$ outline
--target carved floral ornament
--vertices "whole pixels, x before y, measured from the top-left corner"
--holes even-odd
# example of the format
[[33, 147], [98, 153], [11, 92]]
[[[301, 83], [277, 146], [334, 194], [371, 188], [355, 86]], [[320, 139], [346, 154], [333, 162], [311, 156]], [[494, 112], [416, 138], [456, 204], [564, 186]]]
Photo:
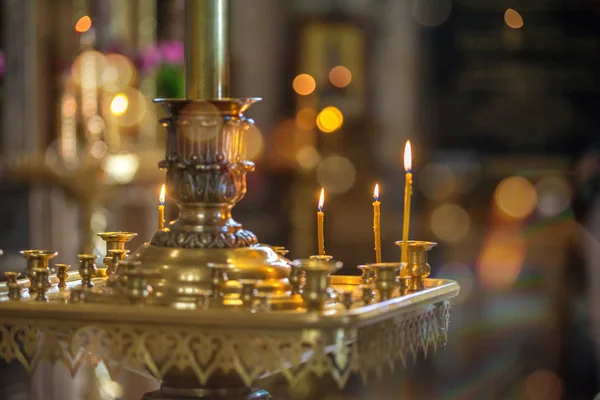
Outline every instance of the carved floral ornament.
[[95, 366], [103, 362], [114, 380], [123, 366], [146, 371], [159, 380], [172, 371], [192, 370], [201, 384], [205, 384], [214, 373], [234, 371], [249, 388], [254, 381], [263, 376], [280, 371], [292, 386], [311, 374], [321, 377], [329, 373], [340, 388], [344, 387], [352, 373], [359, 373], [365, 381], [372, 377], [381, 375], [385, 365], [393, 369], [397, 361], [416, 360], [420, 351], [426, 356], [431, 349], [436, 350], [438, 345], [445, 345], [450, 316], [450, 303], [446, 301], [365, 327], [340, 329], [325, 331], [306, 330], [284, 331], [239, 330], [181, 329], [169, 326], [121, 324], [103, 324], [85, 325], [69, 321], [38, 321], [34, 327], [22, 319], [7, 320], [0, 327], [0, 357], [8, 362], [18, 360], [29, 373], [33, 373], [42, 360], [64, 364], [73, 376], [88, 362]]

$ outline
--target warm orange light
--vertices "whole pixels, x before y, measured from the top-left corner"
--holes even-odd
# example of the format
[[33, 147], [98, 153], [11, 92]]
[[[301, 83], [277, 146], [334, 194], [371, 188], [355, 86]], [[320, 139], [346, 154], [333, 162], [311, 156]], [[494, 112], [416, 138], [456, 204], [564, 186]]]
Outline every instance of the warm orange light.
[[295, 77], [292, 84], [294, 91], [300, 95], [308, 95], [312, 93], [316, 87], [316, 83], [314, 78], [310, 74], [303, 73]]
[[516, 10], [512, 9], [507, 9], [504, 16], [505, 22], [507, 26], [514, 29], [518, 29], [524, 26], [524, 22], [522, 17]]
[[318, 210], [321, 211], [323, 210], [324, 202], [324, 188], [322, 188], [320, 195], [320, 197], [318, 205]]
[[379, 188], [378, 184], [376, 184], [374, 190], [373, 196], [375, 201], [378, 201], [379, 197]]
[[337, 87], [341, 88], [345, 87], [350, 84], [352, 79], [352, 75], [350, 71], [346, 66], [338, 65], [330, 70], [329, 74], [329, 78], [332, 84]]
[[90, 17], [86, 15], [86, 16], [81, 17], [77, 22], [75, 26], [75, 30], [80, 33], [83, 33], [87, 31], [91, 28], [92, 22]]
[[410, 140], [407, 140], [405, 147], [404, 156], [404, 167], [407, 172], [412, 170], [412, 158], [411, 145]]
[[160, 205], [164, 205], [165, 201], [165, 184], [163, 184], [161, 188], [161, 189], [159, 197], [159, 201]]

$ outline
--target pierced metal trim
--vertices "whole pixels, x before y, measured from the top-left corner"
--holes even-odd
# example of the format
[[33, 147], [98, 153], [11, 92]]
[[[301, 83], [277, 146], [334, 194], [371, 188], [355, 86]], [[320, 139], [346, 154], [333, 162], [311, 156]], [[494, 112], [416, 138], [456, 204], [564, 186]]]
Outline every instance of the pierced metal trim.
[[411, 358], [416, 361], [419, 352], [427, 356], [430, 350], [446, 344], [450, 313], [450, 301], [444, 301], [367, 326], [326, 330], [318, 329], [292, 330], [234, 330], [191, 328], [181, 329], [164, 325], [108, 324], [85, 325], [74, 322], [36, 321], [36, 328], [24, 320], [12, 318], [0, 325], [0, 357], [8, 362], [18, 360], [30, 374], [34, 372], [42, 360], [64, 364], [73, 376], [88, 362], [95, 366], [102, 361], [114, 379], [124, 365], [146, 371], [158, 379], [185, 370], [191, 370], [201, 384], [206, 383], [212, 375], [221, 372], [235, 372], [247, 386], [262, 376], [280, 371], [292, 386], [311, 374], [322, 376], [330, 374], [340, 388], [344, 387], [352, 373], [358, 373], [366, 380], [381, 375], [385, 366], [393, 369], [399, 359], [404, 365]]

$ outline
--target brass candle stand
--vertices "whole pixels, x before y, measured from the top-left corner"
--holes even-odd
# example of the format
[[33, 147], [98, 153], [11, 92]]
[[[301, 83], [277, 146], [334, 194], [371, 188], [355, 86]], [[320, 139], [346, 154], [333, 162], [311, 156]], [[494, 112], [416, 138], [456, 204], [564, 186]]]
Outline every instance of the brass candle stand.
[[[228, 98], [227, 0], [188, 0], [186, 27], [186, 68], [188, 100], [159, 100], [171, 114], [162, 123], [167, 129], [166, 157], [159, 166], [167, 171], [167, 192], [179, 209], [179, 217], [154, 234], [149, 243], [128, 254], [127, 243], [136, 233], [108, 232], [98, 234], [106, 243], [105, 269], [97, 270], [93, 254], [78, 254], [79, 270], [66, 275], [66, 267], [58, 266], [59, 274], [48, 276], [48, 263], [56, 252], [31, 250], [23, 253], [28, 262], [27, 280], [10, 274], [8, 284], [0, 284], [0, 358], [21, 363], [30, 373], [36, 370], [42, 360], [64, 363], [74, 375], [82, 365], [103, 363], [113, 378], [123, 367], [146, 373], [161, 381], [161, 389], [144, 395], [145, 400], [208, 399], [269, 399], [267, 392], [252, 387], [260, 378], [279, 373], [294, 386], [308, 375], [330, 375], [342, 388], [353, 373], [367, 378], [384, 368], [446, 343], [450, 312], [450, 299], [459, 293], [457, 282], [430, 278], [425, 253], [434, 245], [425, 241], [409, 243], [409, 263], [380, 263], [361, 266], [363, 277], [334, 275], [342, 265], [330, 256], [315, 256], [303, 260], [289, 261], [286, 249], [260, 244], [257, 237], [232, 218], [232, 209], [246, 193], [246, 174], [253, 170], [253, 163], [245, 159], [245, 134], [254, 122], [243, 114], [257, 99]], [[20, 296], [21, 287], [28, 287], [33, 296]]]

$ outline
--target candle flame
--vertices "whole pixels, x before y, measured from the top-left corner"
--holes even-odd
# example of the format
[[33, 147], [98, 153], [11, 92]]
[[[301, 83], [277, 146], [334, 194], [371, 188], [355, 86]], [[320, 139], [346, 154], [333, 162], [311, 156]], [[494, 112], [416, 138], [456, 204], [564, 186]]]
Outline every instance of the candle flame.
[[412, 170], [412, 158], [411, 145], [410, 140], [407, 140], [405, 147], [404, 156], [404, 167], [406, 172], [408, 172]]
[[160, 205], [164, 205], [165, 201], [165, 184], [163, 184], [161, 188], [161, 189], [159, 197], [159, 201]]
[[375, 186], [373, 196], [375, 201], [378, 201], [379, 197], [379, 187], [378, 182]]
[[318, 206], [318, 210], [321, 211], [323, 210], [324, 202], [324, 188], [322, 188], [320, 195]]

